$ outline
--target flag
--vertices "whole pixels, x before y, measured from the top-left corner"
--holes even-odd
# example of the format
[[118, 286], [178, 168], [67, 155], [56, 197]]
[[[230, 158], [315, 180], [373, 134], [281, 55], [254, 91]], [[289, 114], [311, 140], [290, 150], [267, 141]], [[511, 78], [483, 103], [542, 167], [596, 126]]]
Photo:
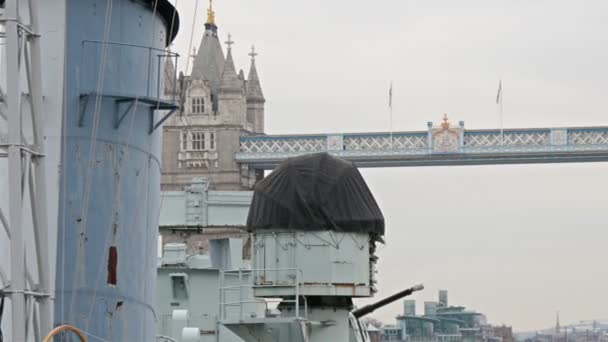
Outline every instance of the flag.
[[389, 108], [393, 109], [392, 108], [392, 95], [393, 87], [392, 82], [391, 82], [389, 90], [389, 100], [388, 102]]
[[502, 83], [500, 79], [499, 81], [499, 85], [496, 99], [496, 103], [499, 104], [501, 102], [502, 98]]

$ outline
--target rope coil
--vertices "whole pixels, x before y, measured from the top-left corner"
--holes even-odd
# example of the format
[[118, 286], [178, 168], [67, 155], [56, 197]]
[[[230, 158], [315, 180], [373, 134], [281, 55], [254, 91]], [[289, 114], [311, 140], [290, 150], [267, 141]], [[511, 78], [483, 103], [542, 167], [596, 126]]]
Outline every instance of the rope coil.
[[73, 332], [75, 334], [79, 337], [81, 342], [87, 342], [87, 340], [85, 334], [80, 330], [72, 326], [68, 325], [62, 325], [58, 327], [57, 327], [50, 332], [45, 338], [42, 342], [51, 342], [53, 337], [60, 333], [60, 332], [67, 331]]

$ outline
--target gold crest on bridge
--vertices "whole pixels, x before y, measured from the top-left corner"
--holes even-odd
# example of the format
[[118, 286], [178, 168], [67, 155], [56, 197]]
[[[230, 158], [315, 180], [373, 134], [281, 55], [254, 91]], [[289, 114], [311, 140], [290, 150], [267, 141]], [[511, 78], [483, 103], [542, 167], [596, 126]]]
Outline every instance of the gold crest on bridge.
[[432, 140], [433, 152], [438, 153], [443, 153], [458, 152], [460, 148], [460, 132], [461, 128], [452, 126], [448, 119], [447, 114], [445, 114], [439, 127], [433, 127], [431, 132]]

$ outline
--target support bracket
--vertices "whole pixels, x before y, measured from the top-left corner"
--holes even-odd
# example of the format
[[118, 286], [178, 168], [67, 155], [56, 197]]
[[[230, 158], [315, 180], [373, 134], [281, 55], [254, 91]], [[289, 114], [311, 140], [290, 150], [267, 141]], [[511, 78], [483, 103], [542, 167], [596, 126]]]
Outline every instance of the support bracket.
[[[130, 112], [133, 108], [135, 105], [134, 113], [137, 109], [137, 105], [136, 107], [137, 100], [131, 101], [133, 100], [124, 100], [120, 99], [122, 100], [116, 100], [115, 103], [116, 104], [115, 113], [114, 128], [117, 129], [119, 128], [121, 123], [124, 119]], [[129, 102], [128, 106], [122, 114], [119, 114], [120, 108], [120, 104], [124, 103], [125, 102]]]
[[[149, 132], [150, 134], [159, 127], [172, 115], [177, 111], [177, 108], [171, 108], [168, 113], [163, 116], [158, 122], [152, 125], [150, 130]], [[156, 108], [151, 109], [154, 110], [156, 110]], [[154, 120], [151, 120], [151, 124], [153, 121]]]
[[82, 127], [83, 126], [84, 118], [88, 104], [89, 98], [94, 95], [92, 94], [82, 94], [80, 95], [79, 106], [78, 127]]
[[[105, 94], [91, 92], [93, 93], [80, 94], [80, 103], [78, 117], [78, 126], [83, 127], [85, 115], [86, 115], [88, 103], [90, 98], [100, 96], [104, 98], [109, 98], [114, 100], [115, 107], [114, 122], [114, 128], [118, 129], [120, 125], [129, 114], [129, 113], [134, 112], [138, 105], [143, 104], [149, 107], [150, 120], [149, 133], [150, 134], [164, 123], [179, 107], [174, 103], [155, 98], [134, 96], [129, 95]], [[168, 110], [169, 112], [162, 117], [158, 122], [154, 122], [154, 112], [158, 110]], [[120, 110], [121, 104], [128, 103], [128, 107], [122, 113]]]

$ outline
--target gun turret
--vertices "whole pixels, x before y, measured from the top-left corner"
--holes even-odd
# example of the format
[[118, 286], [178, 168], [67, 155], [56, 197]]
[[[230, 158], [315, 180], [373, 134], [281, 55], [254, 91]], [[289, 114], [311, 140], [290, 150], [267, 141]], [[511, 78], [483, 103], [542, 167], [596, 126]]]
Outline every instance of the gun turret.
[[357, 319], [373, 312], [377, 309], [381, 307], [385, 306], [391, 303], [404, 297], [408, 296], [417, 291], [424, 289], [424, 285], [420, 284], [407, 289], [392, 295], [377, 302], [363, 307], [359, 309], [353, 311], [352, 313]]

